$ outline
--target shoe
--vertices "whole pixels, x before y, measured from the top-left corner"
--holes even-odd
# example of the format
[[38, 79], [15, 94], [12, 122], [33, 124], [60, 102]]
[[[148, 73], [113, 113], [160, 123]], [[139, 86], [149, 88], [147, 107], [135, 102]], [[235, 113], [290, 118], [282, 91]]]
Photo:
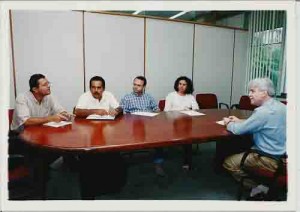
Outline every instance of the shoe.
[[262, 193], [259, 193], [253, 196], [249, 196], [249, 197], [245, 199], [248, 201], [265, 201], [266, 197], [266, 194], [264, 192], [260, 192]]
[[164, 170], [161, 165], [162, 164], [155, 164], [155, 172], [158, 176], [165, 177], [167, 176]]

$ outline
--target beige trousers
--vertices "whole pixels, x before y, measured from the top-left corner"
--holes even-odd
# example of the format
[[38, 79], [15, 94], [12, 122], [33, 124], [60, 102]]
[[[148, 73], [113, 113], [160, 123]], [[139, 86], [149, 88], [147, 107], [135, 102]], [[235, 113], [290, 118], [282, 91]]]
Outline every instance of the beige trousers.
[[[246, 159], [244, 165], [245, 167], [252, 168], [259, 168], [274, 172], [277, 168], [277, 166], [276, 161], [267, 157], [261, 156], [256, 153], [250, 153]], [[242, 176], [243, 177], [248, 175], [242, 170], [240, 166], [241, 160], [244, 154], [244, 151], [243, 153], [235, 154], [230, 156], [226, 158], [223, 164], [223, 167], [228, 170], [237, 181], [240, 181]], [[251, 180], [247, 180], [246, 182], [245, 180], [245, 186], [249, 188], [252, 188], [258, 185], [255, 182]]]

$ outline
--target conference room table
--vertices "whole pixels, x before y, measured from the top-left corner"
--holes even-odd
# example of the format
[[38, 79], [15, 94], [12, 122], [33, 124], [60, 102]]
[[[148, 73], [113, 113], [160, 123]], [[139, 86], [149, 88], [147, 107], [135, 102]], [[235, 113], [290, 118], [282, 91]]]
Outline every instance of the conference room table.
[[[113, 120], [91, 120], [75, 118], [72, 124], [56, 128], [42, 125], [26, 127], [20, 136], [31, 147], [41, 153], [46, 152], [50, 152], [63, 155], [68, 154], [81, 155], [98, 154], [106, 152], [120, 152], [178, 145], [198, 143], [203, 143], [213, 141], [223, 141], [225, 142], [236, 136], [226, 130], [225, 126], [215, 123], [226, 117], [233, 115], [242, 119], [249, 117], [253, 111], [239, 110], [217, 109], [206, 109], [198, 111], [204, 115], [197, 116], [191, 116], [177, 111], [165, 112], [161, 112], [157, 115], [152, 117], [129, 114], [120, 115]], [[43, 190], [45, 190], [45, 177], [39, 176], [42, 178]], [[40, 175], [46, 174], [39, 171]], [[43, 172], [45, 172], [45, 167], [43, 167]]]

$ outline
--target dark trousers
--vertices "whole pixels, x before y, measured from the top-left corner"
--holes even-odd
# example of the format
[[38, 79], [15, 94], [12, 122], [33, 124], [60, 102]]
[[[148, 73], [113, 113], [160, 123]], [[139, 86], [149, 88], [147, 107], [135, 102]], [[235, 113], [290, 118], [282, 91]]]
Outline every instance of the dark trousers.
[[107, 193], [114, 193], [119, 192], [126, 183], [127, 179], [127, 168], [125, 163], [123, 159], [119, 153], [99, 153], [95, 154], [80, 155], [79, 158], [80, 179], [81, 195], [82, 199], [95, 199], [95, 196]]
[[[19, 164], [20, 158], [24, 158], [22, 163], [29, 169], [29, 178], [28, 182], [30, 187], [34, 190], [34, 198], [39, 199], [46, 199], [46, 189], [47, 181], [49, 176], [48, 174], [49, 168], [48, 166], [57, 159], [59, 155], [49, 152], [45, 151], [46, 150], [40, 151], [39, 149], [33, 148], [26, 144], [25, 141], [20, 138], [16, 132], [10, 132], [8, 141], [9, 145], [8, 151], [9, 155], [8, 165], [9, 171], [15, 169]], [[10, 184], [8, 187], [13, 188], [14, 186]], [[15, 156], [18, 155], [18, 157]]]

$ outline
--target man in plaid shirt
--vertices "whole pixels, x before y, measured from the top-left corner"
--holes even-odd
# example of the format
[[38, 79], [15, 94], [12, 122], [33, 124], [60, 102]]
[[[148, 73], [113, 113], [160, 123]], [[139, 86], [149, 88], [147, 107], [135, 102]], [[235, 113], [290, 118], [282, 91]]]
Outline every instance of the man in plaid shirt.
[[156, 102], [154, 98], [150, 95], [144, 92], [147, 81], [145, 77], [141, 76], [138, 76], [134, 79], [133, 84], [133, 92], [124, 96], [121, 101], [120, 105], [125, 113], [142, 112], [158, 112], [160, 111]]
[[[150, 95], [146, 93], [145, 94], [145, 89], [147, 82], [146, 78], [142, 76], [138, 76], [134, 79], [133, 84], [133, 92], [130, 92], [132, 93], [126, 95], [121, 99], [120, 106], [123, 110], [124, 113], [143, 112], [160, 112], [160, 111], [156, 102], [154, 98]], [[164, 160], [162, 156], [162, 149], [160, 149], [156, 148], [156, 152], [154, 157], [155, 169], [156, 173], [160, 176], [165, 176], [165, 173], [162, 167], [162, 164]]]

